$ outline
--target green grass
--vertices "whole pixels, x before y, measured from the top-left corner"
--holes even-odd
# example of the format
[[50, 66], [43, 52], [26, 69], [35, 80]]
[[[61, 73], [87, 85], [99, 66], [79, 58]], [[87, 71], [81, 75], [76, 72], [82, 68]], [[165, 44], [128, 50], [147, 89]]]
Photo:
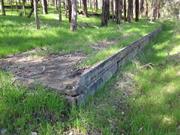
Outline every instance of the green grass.
[[179, 76], [180, 68], [179, 61], [178, 59], [180, 51], [180, 36], [179, 38], [180, 30], [178, 27], [179, 23], [175, 24], [174, 22], [167, 22], [163, 25], [164, 30], [154, 43], [152, 47], [147, 48], [144, 55], [140, 57], [140, 61], [139, 64], [136, 64], [136, 67], [141, 66], [147, 63], [153, 63], [154, 65], [152, 69], [140, 69], [136, 71], [135, 79], [136, 83], [136, 91], [134, 97], [130, 100], [131, 110], [129, 113], [129, 123], [132, 124], [130, 132], [134, 134], [140, 134], [145, 135], [149, 134], [158, 135], [177, 135], [180, 131], [179, 127], [180, 125], [180, 74]]
[[[130, 24], [128, 23], [122, 23], [121, 25], [117, 25], [113, 22], [110, 21], [109, 27], [100, 27], [100, 18], [92, 17], [86, 18], [82, 16], [78, 16], [78, 24], [87, 23], [95, 27], [91, 28], [79, 28], [77, 32], [71, 32], [69, 29], [69, 24], [66, 18], [63, 15], [63, 22], [59, 23], [58, 20], [58, 15], [54, 13], [54, 10], [50, 10], [48, 15], [40, 15], [41, 23], [41, 30], [36, 30], [33, 17], [30, 19], [23, 17], [17, 16], [17, 13], [14, 11], [8, 11], [6, 17], [0, 16], [0, 58], [8, 55], [22, 52], [33, 49], [33, 48], [44, 47], [48, 49], [47, 53], [65, 53], [79, 51], [89, 55], [87, 59], [82, 65], [87, 66], [92, 65], [100, 61], [114, 53], [124, 46], [125, 46], [144, 35], [152, 31], [160, 25], [159, 23], [150, 23], [142, 19], [139, 23], [134, 22]], [[120, 40], [117, 44], [113, 45], [102, 51], [98, 52], [94, 52], [91, 46], [99, 41], [106, 40], [115, 40], [120, 38]]]
[[[180, 53], [180, 36], [179, 38], [180, 30], [176, 27], [180, 24], [173, 22], [169, 21], [164, 23], [163, 30], [154, 42], [149, 45], [145, 50], [144, 53], [139, 55], [134, 62], [130, 63], [123, 68], [123, 73], [118, 73], [116, 77], [109, 82], [96, 96], [93, 100], [89, 102], [85, 108], [81, 108], [78, 114], [77, 122], [76, 125], [78, 129], [83, 127], [86, 132], [89, 130], [89, 126], [96, 131], [106, 135], [112, 134], [153, 135], [177, 135], [180, 131], [180, 73], [180, 66], [178, 62], [178, 53]], [[122, 90], [122, 88], [118, 88], [121, 78], [123, 78], [123, 74], [130, 74], [134, 80], [129, 79], [130, 83], [126, 85], [131, 87], [131, 82], [135, 82], [132, 87], [134, 90], [133, 95], [129, 97], [125, 100], [123, 100], [124, 96]], [[154, 66], [151, 68], [142, 68], [146, 63], [150, 63]], [[129, 82], [125, 78], [125, 83]], [[129, 90], [126, 86], [124, 90]], [[124, 101], [126, 103], [121, 103]], [[118, 100], [122, 99], [122, 101]]]
[[40, 87], [34, 90], [30, 91], [28, 89], [21, 87], [12, 85], [11, 75], [0, 72], [0, 131], [1, 129], [5, 129], [9, 130], [5, 134], [10, 134], [14, 133], [23, 135], [31, 133], [32, 131], [37, 132], [37, 131], [41, 134], [48, 132], [48, 130], [52, 129], [53, 122], [56, 126], [63, 127], [63, 123], [60, 121], [63, 121], [67, 119], [68, 108], [68, 104], [65, 102], [63, 97], [52, 92], [47, 92], [49, 91], [41, 89]]
[[[163, 24], [163, 30], [159, 36], [145, 49], [144, 53], [139, 55], [135, 60], [127, 64], [122, 70], [123, 72], [118, 72], [116, 76], [111, 79], [94, 97], [90, 97], [86, 105], [84, 106], [69, 108], [69, 106], [64, 100], [64, 98], [56, 93], [48, 91], [40, 87], [33, 90], [29, 90], [23, 87], [13, 85], [11, 75], [0, 71], [0, 130], [5, 129], [7, 134], [20, 134], [25, 135], [33, 132], [37, 132], [41, 135], [50, 135], [54, 134], [61, 135], [65, 132], [69, 131], [73, 131], [77, 133], [87, 134], [120, 135], [118, 134], [143, 135], [176, 135], [179, 133], [180, 119], [180, 68], [177, 55], [180, 51], [180, 39], [179, 24], [174, 21], [165, 21]], [[80, 29], [74, 33], [70, 32], [68, 24], [66, 20], [59, 24], [54, 18], [54, 13], [47, 16], [41, 16], [43, 25], [40, 31], [35, 30], [33, 19], [29, 19], [15, 16], [0, 17], [0, 53], [1, 57], [6, 55], [25, 51], [34, 48], [43, 46], [47, 47], [53, 52], [60, 52], [83, 51], [89, 55], [89, 60], [85, 65], [90, 65], [99, 61], [115, 52], [120, 48], [149, 32], [159, 25], [158, 23], [152, 24], [143, 21], [131, 24], [125, 23], [118, 26], [112, 23], [106, 28], [94, 28]], [[116, 45], [103, 51], [95, 53], [90, 49], [91, 44], [103, 39], [113, 39], [123, 35], [127, 34], [129, 38], [122, 40]], [[98, 25], [100, 21], [96, 18], [92, 19], [79, 18], [80, 22], [89, 22], [93, 21], [93, 25]], [[123, 90], [127, 90], [131, 88], [135, 91], [128, 98]], [[152, 63], [152, 68], [142, 68], [146, 63]], [[126, 82], [126, 87], [124, 88], [119, 84]], [[132, 76], [131, 80], [126, 78], [126, 74]]]

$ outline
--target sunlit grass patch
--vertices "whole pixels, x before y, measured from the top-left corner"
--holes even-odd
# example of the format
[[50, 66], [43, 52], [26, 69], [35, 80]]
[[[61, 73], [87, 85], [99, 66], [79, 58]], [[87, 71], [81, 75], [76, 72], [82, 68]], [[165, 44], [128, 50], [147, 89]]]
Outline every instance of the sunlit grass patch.
[[[141, 20], [139, 23], [134, 22], [130, 24], [128, 23], [123, 23], [119, 25], [115, 24], [115, 22], [110, 22], [108, 27], [100, 27], [100, 18], [96, 17], [90, 17], [86, 18], [80, 15], [78, 17], [78, 31], [72, 33], [69, 29], [69, 25], [68, 18], [63, 17], [63, 21], [61, 22], [58, 21], [56, 12], [50, 10], [50, 13], [47, 15], [40, 15], [41, 29], [36, 31], [33, 15], [31, 18], [22, 17], [15, 15], [10, 15], [11, 10], [7, 12], [7, 16], [0, 16], [0, 57], [6, 56], [10, 54], [14, 54], [19, 53], [30, 50], [34, 48], [45, 47], [49, 49], [48, 53], [67, 53], [71, 52], [80, 51], [88, 55], [87, 61], [90, 62], [84, 62], [83, 65], [90, 66], [106, 58], [113, 53], [107, 53], [109, 49], [111, 50], [116, 49], [117, 51], [121, 48], [127, 45], [148, 33], [152, 31], [161, 25], [158, 23], [151, 24], [145, 20]], [[92, 49], [92, 45], [103, 40], [118, 40], [116, 44], [109, 47], [101, 52], [96, 52]], [[83, 24], [87, 27], [82, 28]]]
[[[66, 118], [68, 111], [68, 106], [65, 102], [63, 97], [52, 92], [45, 90], [42, 88], [38, 88], [34, 90], [29, 90], [25, 88], [21, 87], [15, 86], [12, 84], [12, 80], [10, 75], [2, 72], [0, 72], [0, 125], [1, 129], [6, 129], [9, 134], [13, 133], [20, 134], [28, 134], [34, 131], [35, 132], [41, 132], [41, 128], [43, 128], [43, 132], [45, 132], [46, 126], [50, 126], [48, 127], [51, 128], [55, 125], [60, 124], [63, 125], [63, 121], [68, 118]], [[61, 121], [61, 123], [58, 123], [58, 121]]]

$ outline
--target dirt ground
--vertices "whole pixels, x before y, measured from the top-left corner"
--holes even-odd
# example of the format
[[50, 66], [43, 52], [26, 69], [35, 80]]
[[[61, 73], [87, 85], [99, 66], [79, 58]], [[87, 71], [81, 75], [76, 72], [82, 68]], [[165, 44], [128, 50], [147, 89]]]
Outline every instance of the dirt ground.
[[69, 95], [73, 94], [72, 90], [74, 90], [76, 86], [80, 76], [83, 71], [83, 69], [78, 69], [77, 66], [82, 60], [86, 58], [85, 54], [80, 53], [76, 53], [61, 55], [57, 55], [53, 54], [45, 56], [40, 56], [33, 53], [33, 51], [29, 51], [31, 52], [24, 52], [26, 53], [19, 54], [2, 59], [0, 59], [0, 68], [13, 74], [14, 78], [13, 83], [18, 82], [26, 86], [32, 87], [40, 84], [48, 88], [57, 90], [61, 92]]
[[[80, 76], [84, 71], [86, 69], [81, 68], [81, 69], [76, 65], [78, 65], [84, 60], [89, 57], [81, 52], [77, 52], [66, 54], [50, 54], [40, 55], [41, 53], [43, 54], [44, 49], [37, 48], [20, 54], [18, 54], [9, 56], [0, 60], [0, 69], [2, 69], [13, 74], [11, 75], [14, 75], [14, 79], [11, 83], [22, 84], [25, 86], [32, 87], [39, 85], [41, 85], [49, 89], [55, 90], [66, 95], [70, 97], [72, 96], [76, 96], [77, 95], [76, 90], [80, 77]], [[103, 40], [93, 44], [91, 47], [95, 53], [96, 53], [111, 46], [116, 44], [119, 40], [120, 39], [116, 40], [114, 39], [112, 40]]]

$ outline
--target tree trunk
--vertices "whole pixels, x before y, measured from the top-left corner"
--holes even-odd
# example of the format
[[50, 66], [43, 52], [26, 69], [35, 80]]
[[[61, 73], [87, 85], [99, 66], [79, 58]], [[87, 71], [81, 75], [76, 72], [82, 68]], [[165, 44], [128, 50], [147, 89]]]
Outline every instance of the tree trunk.
[[43, 10], [43, 14], [48, 14], [47, 5], [47, 0], [43, 0], [41, 1]]
[[92, 5], [92, 0], [89, 0], [89, 6], [92, 11], [93, 11], [93, 5], [92, 7], [93, 3]]
[[38, 3], [36, 2], [39, 0], [34, 0], [34, 14], [36, 26], [37, 29], [40, 29], [40, 23], [38, 15], [38, 11], [37, 6]]
[[113, 21], [115, 17], [114, 4], [114, 0], [111, 0], [111, 7], [112, 17]]
[[31, 0], [31, 8], [32, 8], [28, 16], [29, 19], [32, 15], [34, 11], [34, 7], [33, 0]]
[[22, 6], [24, 17], [26, 15], [25, 6], [25, 4], [26, 0], [23, 0], [22, 2]]
[[69, 9], [68, 0], [64, 0], [64, 7], [65, 13], [65, 17], [68, 18], [68, 11]]
[[102, 7], [102, 15], [101, 22], [101, 26], [107, 26], [108, 25], [109, 13], [109, 0], [103, 0]]
[[157, 18], [159, 19], [161, 15], [160, 12], [160, 0], [158, 1], [157, 10]]
[[0, 8], [3, 16], [7, 15], [6, 14], [4, 6], [4, 0], [0, 0]]
[[146, 5], [145, 16], [148, 17], [149, 11], [148, 13], [149, 9], [149, 5], [147, 0], [146, 1]]
[[98, 0], [95, 0], [95, 9], [97, 13], [98, 10]]
[[128, 0], [128, 17], [127, 15], [128, 22], [132, 22], [131, 21], [133, 18], [133, 0]]
[[56, 10], [58, 10], [57, 1], [58, 0], [54, 0], [54, 5], [56, 8]]
[[71, 20], [71, 30], [73, 31], [77, 30], [77, 0], [72, 0], [72, 4], [71, 8], [72, 6]]
[[93, 0], [95, 1], [94, 4], [95, 12], [99, 11], [98, 10], [98, 0]]
[[151, 21], [155, 21], [157, 18], [157, 0], [152, 0], [152, 8], [151, 17]]
[[144, 11], [144, 0], [141, 0], [140, 5], [140, 9], [141, 15]]
[[126, 12], [127, 14], [126, 7], [127, 9], [126, 4], [126, 0], [124, 0], [124, 21], [127, 21], [127, 17]]
[[71, 0], [66, 0], [68, 1], [67, 5], [68, 3], [68, 12], [69, 18], [69, 22], [71, 22], [71, 18], [72, 10]]
[[115, 0], [116, 4], [115, 3], [116, 7], [116, 23], [119, 24], [120, 24], [122, 16], [122, 0]]
[[59, 18], [59, 22], [63, 21], [62, 20], [61, 5], [61, 0], [58, 0], [57, 2], [58, 10]]
[[139, 21], [139, 0], [135, 0], [135, 20], [136, 22]]
[[83, 4], [83, 12], [86, 17], [88, 17], [87, 4], [87, 0], [82, 0]]

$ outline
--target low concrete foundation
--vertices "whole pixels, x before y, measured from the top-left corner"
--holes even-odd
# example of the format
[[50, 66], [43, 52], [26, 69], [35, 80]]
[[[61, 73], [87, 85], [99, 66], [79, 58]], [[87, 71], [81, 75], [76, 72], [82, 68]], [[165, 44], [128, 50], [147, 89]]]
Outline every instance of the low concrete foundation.
[[84, 72], [80, 77], [80, 78], [77, 89], [75, 90], [77, 96], [74, 96], [73, 99], [77, 104], [84, 102], [89, 95], [92, 95], [100, 88], [115, 74], [117, 70], [129, 60], [133, 59], [146, 45], [156, 37], [161, 30], [162, 29], [161, 27], [159, 28], [145, 36], [134, 42], [128, 46], [122, 49], [118, 52], [100, 63], [97, 64], [91, 68], [85, 71]]

